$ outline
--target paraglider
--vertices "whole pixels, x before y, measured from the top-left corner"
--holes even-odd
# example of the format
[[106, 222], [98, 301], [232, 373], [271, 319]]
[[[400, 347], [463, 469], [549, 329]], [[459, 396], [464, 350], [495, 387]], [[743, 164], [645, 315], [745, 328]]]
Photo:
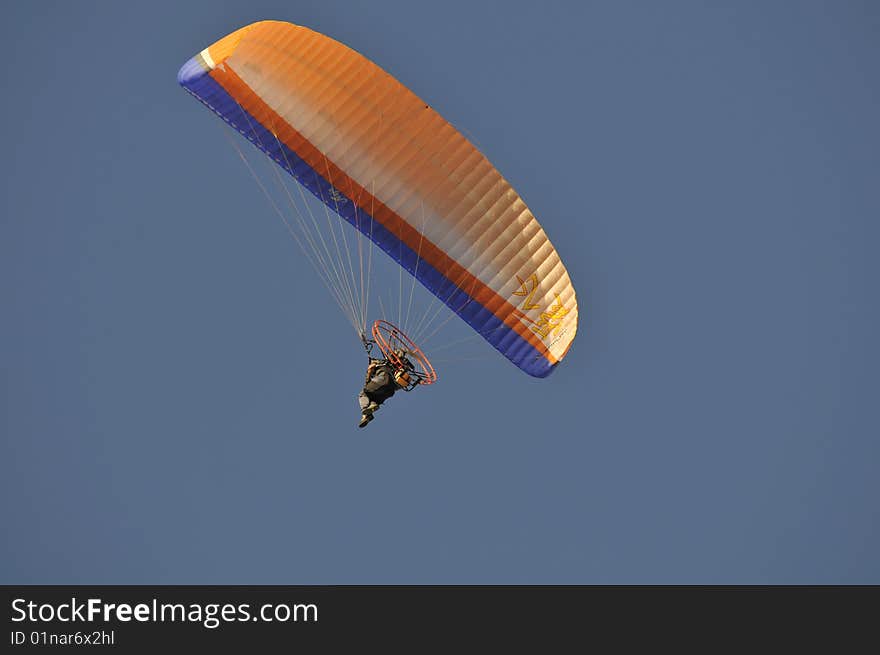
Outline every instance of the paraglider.
[[[367, 338], [368, 309], [364, 295], [370, 288], [370, 269], [360, 243], [375, 244], [519, 369], [534, 377], [547, 377], [567, 354], [577, 331], [578, 310], [575, 292], [565, 267], [539, 222], [509, 183], [476, 147], [424, 101], [380, 67], [347, 46], [308, 28], [280, 21], [263, 21], [242, 27], [199, 52], [179, 69], [178, 83], [262, 151], [282, 170], [350, 226], [331, 239], [313, 234], [307, 218], [295, 229], [283, 220], [363, 343], [379, 345], [385, 364], [372, 367], [400, 377], [395, 388], [410, 390], [437, 380], [436, 372], [417, 344], [383, 316]], [[382, 401], [370, 399], [371, 391], [364, 391], [370, 418]], [[356, 256], [347, 240], [357, 237]]]
[[[358, 397], [362, 414], [359, 427], [365, 427], [373, 418], [373, 413], [399, 389], [412, 392], [418, 385], [429, 385], [437, 381], [437, 374], [430, 362], [418, 346], [398, 328], [389, 322], [379, 319], [372, 326], [372, 339], [362, 339], [369, 359], [364, 386]], [[382, 358], [373, 358], [371, 354], [374, 346], [378, 348]]]

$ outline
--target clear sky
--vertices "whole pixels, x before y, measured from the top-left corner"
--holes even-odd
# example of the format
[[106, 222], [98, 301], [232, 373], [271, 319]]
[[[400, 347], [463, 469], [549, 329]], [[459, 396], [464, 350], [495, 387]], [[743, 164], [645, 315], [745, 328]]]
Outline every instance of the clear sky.
[[[421, 1], [21, 2], [0, 4], [2, 44], [0, 275], [0, 583], [880, 583], [878, 312], [880, 185], [880, 8], [874, 2], [425, 2]], [[239, 26], [268, 17], [302, 24], [350, 45], [395, 75], [474, 140], [523, 196], [557, 247], [578, 290], [581, 328], [567, 359], [549, 379], [533, 380], [491, 349], [480, 359], [443, 363], [436, 386], [393, 398], [365, 431], [355, 426], [365, 358], [353, 334], [223, 136], [222, 124], [176, 84], [177, 70], [191, 55]], [[450, 322], [451, 338], [467, 332]]]

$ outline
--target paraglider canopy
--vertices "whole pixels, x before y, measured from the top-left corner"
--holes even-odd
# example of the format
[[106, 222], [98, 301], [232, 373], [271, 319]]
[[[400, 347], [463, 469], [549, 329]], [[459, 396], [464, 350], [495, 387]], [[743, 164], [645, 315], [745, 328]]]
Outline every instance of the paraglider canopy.
[[[382, 68], [351, 48], [306, 27], [278, 21], [260, 21], [241, 28], [216, 41], [187, 61], [178, 72], [178, 83], [266, 155], [278, 180], [285, 171], [297, 186], [297, 192], [284, 191], [281, 204], [296, 205], [296, 195], [310, 192], [326, 211], [328, 237], [324, 238], [310, 209], [308, 220], [296, 207], [294, 220], [288, 221], [275, 202], [271, 203], [358, 335], [367, 334], [367, 299], [371, 284], [371, 247], [365, 261], [360, 238], [381, 250], [433, 296], [525, 374], [546, 378], [566, 355], [577, 333], [578, 307], [575, 291], [561, 257], [521, 196], [477, 147], [421, 98]], [[435, 381], [436, 374], [422, 354], [415, 356], [423, 385]], [[406, 337], [394, 326], [378, 328], [382, 336]], [[357, 234], [357, 248], [348, 249], [348, 240]], [[331, 211], [342, 220], [330, 220]]]

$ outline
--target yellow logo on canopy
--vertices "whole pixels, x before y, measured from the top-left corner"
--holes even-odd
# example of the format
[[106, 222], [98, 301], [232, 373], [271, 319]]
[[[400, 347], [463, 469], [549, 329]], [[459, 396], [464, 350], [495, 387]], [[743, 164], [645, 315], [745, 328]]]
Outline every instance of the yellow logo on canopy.
[[[538, 309], [540, 306], [531, 302], [538, 286], [538, 282], [537, 275], [533, 273], [525, 282], [519, 275], [515, 275], [520, 285], [520, 290], [514, 291], [513, 294], [519, 296], [526, 296], [526, 300], [522, 304], [521, 309], [527, 310]], [[527, 288], [527, 283], [530, 283], [530, 288]]]
[[[558, 294], [555, 295], [556, 303], [538, 315], [538, 319], [533, 319], [522, 312], [518, 312], [523, 320], [530, 324], [530, 329], [544, 340], [552, 333], [558, 333], [561, 327], [561, 319], [570, 312], [562, 302]], [[519, 308], [526, 311], [540, 309], [540, 305], [534, 303], [533, 300], [539, 285], [538, 276], [534, 273], [524, 280], [517, 274], [516, 278], [520, 286], [519, 290], [513, 291], [513, 295], [525, 297], [525, 299]]]

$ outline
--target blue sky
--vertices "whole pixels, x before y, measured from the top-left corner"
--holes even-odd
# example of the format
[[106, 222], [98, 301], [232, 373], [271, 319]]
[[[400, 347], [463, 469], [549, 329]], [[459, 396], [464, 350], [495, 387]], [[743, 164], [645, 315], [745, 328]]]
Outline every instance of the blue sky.
[[[0, 252], [0, 472], [0, 583], [880, 583], [877, 383], [880, 174], [879, 9], [870, 2], [557, 2], [254, 2], [14, 2], [0, 8], [3, 66]], [[349, 327], [223, 137], [221, 123], [177, 86], [176, 71], [192, 54], [241, 25], [268, 17], [303, 24], [356, 48], [404, 82], [474, 141], [525, 198], [560, 252], [579, 294], [580, 334], [562, 366], [546, 381], [527, 377], [496, 353], [442, 365], [438, 385], [393, 398], [366, 430], [357, 430], [357, 395], [366, 358]], [[468, 332], [450, 321], [449, 341]]]

